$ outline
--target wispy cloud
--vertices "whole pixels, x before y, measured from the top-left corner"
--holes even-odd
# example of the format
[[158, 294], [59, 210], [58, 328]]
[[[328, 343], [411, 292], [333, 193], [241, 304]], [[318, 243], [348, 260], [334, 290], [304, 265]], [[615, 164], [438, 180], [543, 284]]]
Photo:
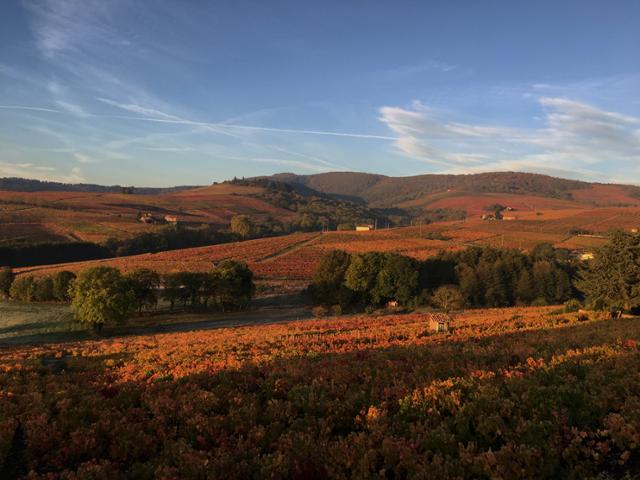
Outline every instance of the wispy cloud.
[[538, 100], [543, 110], [544, 124], [542, 128], [522, 129], [470, 124], [452, 121], [420, 104], [415, 104], [411, 108], [383, 107], [380, 111], [380, 120], [399, 136], [395, 143], [398, 151], [409, 157], [435, 165], [443, 171], [468, 172], [485, 170], [528, 170], [549, 173], [555, 172], [604, 179], [604, 172], [626, 170], [635, 173], [640, 162], [640, 118], [600, 109], [592, 105], [565, 98], [543, 97]]
[[60, 173], [57, 168], [48, 166], [36, 165], [32, 163], [16, 162], [8, 162], [0, 161], [0, 177], [13, 177], [30, 178], [44, 180], [57, 181], [67, 183], [79, 183], [85, 181], [79, 168], [73, 168], [67, 173]]

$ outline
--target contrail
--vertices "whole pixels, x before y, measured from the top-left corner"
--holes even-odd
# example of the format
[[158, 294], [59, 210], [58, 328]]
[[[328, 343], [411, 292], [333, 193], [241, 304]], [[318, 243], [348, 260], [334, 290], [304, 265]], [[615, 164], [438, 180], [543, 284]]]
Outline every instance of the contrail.
[[0, 105], [0, 109], [14, 109], [21, 110], [40, 111], [56, 113], [63, 113], [59, 110], [54, 109], [39, 107], [26, 106], [14, 105]]
[[[119, 115], [102, 115], [88, 114], [89, 116], [103, 118], [114, 118], [159, 123], [176, 124], [205, 127], [215, 129], [220, 129], [260, 131], [279, 133], [302, 134], [354, 138], [384, 140], [396, 140], [396, 137], [368, 134], [342, 132], [278, 128], [251, 126], [220, 123], [200, 122], [181, 119], [165, 119]], [[13, 105], [0, 105], [0, 109], [16, 109], [48, 112], [64, 114], [62, 111], [48, 108]], [[217, 131], [219, 133], [230, 133]]]
[[127, 116], [113, 115], [108, 115], [105, 117], [154, 122], [159, 123], [180, 124], [225, 129], [249, 130], [258, 131], [262, 131], [297, 134], [307, 134], [367, 139], [396, 140], [396, 137], [377, 135], [354, 133], [308, 130], [288, 129], [263, 127], [217, 123], [199, 122], [186, 120], [159, 119], [144, 117]]

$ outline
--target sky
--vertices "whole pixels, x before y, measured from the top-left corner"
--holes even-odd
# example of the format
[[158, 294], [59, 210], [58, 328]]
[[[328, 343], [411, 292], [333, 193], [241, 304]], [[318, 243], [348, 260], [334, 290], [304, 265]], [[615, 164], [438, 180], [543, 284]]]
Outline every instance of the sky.
[[230, 178], [286, 172], [309, 174], [331, 171], [363, 171], [399, 176], [433, 173], [470, 173], [484, 171], [528, 171], [591, 181], [640, 183], [640, 2], [636, 0], [565, 1], [475, 0], [422, 1], [342, 0], [302, 1], [92, 0], [3, 0], [0, 4], [0, 176], [16, 176], [56, 181], [149, 186], [206, 184]]

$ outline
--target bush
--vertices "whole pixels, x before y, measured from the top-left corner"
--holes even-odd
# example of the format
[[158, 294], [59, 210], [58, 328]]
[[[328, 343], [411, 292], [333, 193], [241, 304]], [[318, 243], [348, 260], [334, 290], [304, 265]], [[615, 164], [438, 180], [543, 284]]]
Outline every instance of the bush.
[[323, 306], [317, 306], [312, 309], [312, 315], [317, 318], [319, 318], [327, 316], [328, 310]]
[[582, 307], [580, 302], [576, 299], [572, 299], [568, 301], [567, 301], [564, 306], [564, 311], [565, 313], [569, 313], [578, 312]]
[[548, 302], [543, 298], [536, 298], [536, 299], [532, 301], [531, 305], [535, 307], [540, 307], [549, 305], [548, 304]]
[[331, 308], [331, 315], [335, 316], [339, 316], [342, 315], [343, 311], [341, 306], [339, 305], [333, 305]]

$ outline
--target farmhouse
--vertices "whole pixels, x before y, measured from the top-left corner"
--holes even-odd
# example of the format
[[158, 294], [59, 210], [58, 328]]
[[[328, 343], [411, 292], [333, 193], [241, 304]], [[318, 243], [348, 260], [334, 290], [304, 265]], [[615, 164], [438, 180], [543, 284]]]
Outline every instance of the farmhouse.
[[165, 223], [165, 219], [154, 216], [152, 213], [146, 212], [138, 216], [138, 220], [143, 223], [150, 224], [156, 224]]
[[450, 315], [442, 313], [428, 313], [429, 330], [435, 333], [448, 333], [451, 327], [452, 319]]
[[178, 217], [174, 215], [165, 215], [164, 220], [169, 223], [177, 224], [178, 222]]
[[368, 225], [356, 225], [355, 230], [356, 231], [370, 231], [374, 230], [374, 226], [370, 224], [366, 224]]

